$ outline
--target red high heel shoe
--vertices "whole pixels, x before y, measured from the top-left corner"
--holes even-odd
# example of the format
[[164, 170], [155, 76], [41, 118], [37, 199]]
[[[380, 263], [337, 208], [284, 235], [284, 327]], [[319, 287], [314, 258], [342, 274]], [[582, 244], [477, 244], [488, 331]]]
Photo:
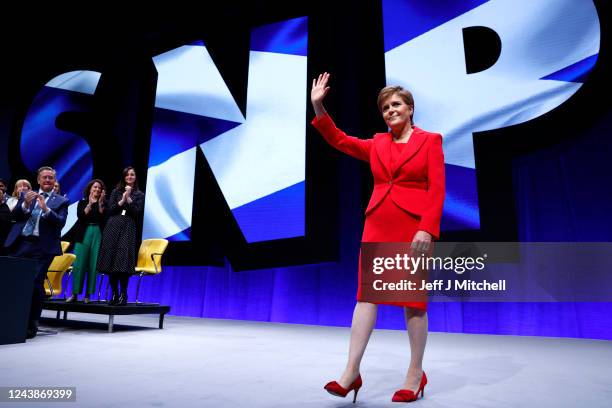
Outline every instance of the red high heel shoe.
[[427, 378], [424, 371], [423, 372], [420, 383], [419, 387], [416, 392], [416, 393], [411, 390], [403, 389], [396, 391], [392, 398], [392, 402], [412, 402], [417, 400], [420, 392], [422, 399], [424, 396], [424, 389], [427, 382]]
[[354, 394], [353, 403], [357, 402], [356, 401], [357, 394], [362, 385], [362, 379], [359, 373], [357, 377], [346, 389], [339, 384], [335, 381], [330, 382], [325, 385], [324, 388], [329, 393], [333, 395], [341, 397], [345, 397], [352, 390], [354, 390]]

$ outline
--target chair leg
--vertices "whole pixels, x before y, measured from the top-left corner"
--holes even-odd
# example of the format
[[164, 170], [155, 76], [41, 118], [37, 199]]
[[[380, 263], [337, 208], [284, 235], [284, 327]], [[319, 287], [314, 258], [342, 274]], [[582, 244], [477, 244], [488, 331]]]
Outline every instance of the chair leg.
[[53, 286], [52, 285], [50, 280], [48, 276], [45, 277], [47, 282], [50, 289], [51, 294], [51, 298], [53, 298], [54, 294]]
[[[102, 285], [104, 281], [104, 274], [100, 274], [100, 281], [98, 287], [98, 302], [102, 301], [101, 300], [101, 291]], [[106, 299], [103, 300], [106, 301]]]
[[138, 283], [137, 285], [136, 298], [136, 302], [137, 304], [140, 303], [138, 299], [140, 286], [143, 275], [142, 272], [139, 277]]
[[64, 295], [64, 299], [66, 299], [66, 294], [68, 286], [69, 283], [72, 288], [73, 277], [72, 276], [72, 269], [70, 268], [67, 273], [68, 277], [67, 278], [66, 284], [64, 285], [64, 289], [63, 291]]
[[63, 299], [66, 300], [66, 294], [68, 286], [69, 281], [70, 283], [71, 274], [71, 270], [68, 270], [66, 274], [62, 277], [61, 281], [63, 289]]

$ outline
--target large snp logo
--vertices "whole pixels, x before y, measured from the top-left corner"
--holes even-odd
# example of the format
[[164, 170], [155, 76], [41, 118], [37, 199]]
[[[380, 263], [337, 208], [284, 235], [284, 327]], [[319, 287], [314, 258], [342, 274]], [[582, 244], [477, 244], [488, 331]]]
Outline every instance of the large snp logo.
[[199, 42], [177, 48], [154, 58], [158, 79], [149, 164], [143, 238], [165, 237], [175, 241], [189, 240], [192, 219], [196, 149], [201, 149], [247, 242], [253, 242], [303, 236], [305, 231], [305, 160], [307, 57], [307, 18], [299, 18], [253, 29], [251, 34], [246, 114], [241, 113], [204, 43]]
[[[252, 29], [250, 41], [246, 109], [243, 115], [203, 41], [184, 45], [152, 58], [158, 74], [149, 156], [143, 237], [165, 237], [174, 241], [190, 241], [194, 200], [197, 149], [201, 151], [247, 243], [305, 236], [305, 150], [307, 89], [307, 17], [302, 17]], [[528, 121], [548, 112], [565, 102], [580, 88], [598, 58], [601, 26], [592, 0], [532, 0], [518, 3], [512, 0], [449, 0], [432, 2], [405, 0], [383, 0], [383, 23], [387, 84], [400, 84], [414, 91], [416, 102], [415, 121], [420, 127], [443, 133], [448, 186], [442, 230], [478, 229], [480, 225], [472, 133], [492, 130]], [[101, 74], [93, 71], [74, 71], [57, 76], [37, 93], [24, 121], [19, 144], [24, 165], [33, 172], [46, 163], [58, 168], [58, 176], [73, 205], [64, 232], [71, 228], [76, 219], [76, 202], [94, 170], [91, 149], [84, 137], [57, 128], [56, 119], [64, 112], [90, 112]], [[487, 36], [487, 41], [470, 44], [474, 37]], [[472, 56], [485, 55], [474, 63]]]
[[[479, 131], [491, 130], [522, 123], [542, 115], [565, 102], [580, 88], [587, 74], [595, 65], [600, 45], [600, 26], [595, 6], [591, 0], [534, 0], [518, 2], [514, 0], [451, 0], [440, 2], [401, 0], [383, 0], [386, 75], [388, 84], [401, 84], [414, 92], [416, 102], [415, 121], [418, 126], [443, 133], [447, 178], [447, 194], [442, 229], [478, 229], [479, 219], [472, 134]], [[484, 28], [498, 38], [491, 42], [496, 53], [490, 63], [475, 71], [469, 66], [467, 44], [469, 28]], [[492, 50], [475, 50], [484, 54]]]

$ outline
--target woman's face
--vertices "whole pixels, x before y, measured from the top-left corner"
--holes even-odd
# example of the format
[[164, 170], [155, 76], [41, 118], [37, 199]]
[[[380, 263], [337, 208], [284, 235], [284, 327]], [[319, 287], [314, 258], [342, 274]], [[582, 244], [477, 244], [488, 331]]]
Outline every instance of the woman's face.
[[23, 192], [27, 192], [31, 189], [30, 188], [26, 183], [22, 182], [17, 185], [17, 193], [18, 195], [22, 193]]
[[94, 198], [99, 198], [102, 192], [102, 187], [99, 182], [95, 182], [92, 186], [90, 190], [91, 193], [93, 194]]
[[60, 186], [58, 182], [55, 182], [54, 184], [53, 191], [57, 194], [61, 193], [60, 192]]
[[126, 185], [128, 185], [132, 186], [134, 183], [136, 179], [136, 174], [134, 170], [133, 169], [129, 169], [125, 177], [125, 181]]
[[383, 118], [389, 128], [400, 128], [410, 123], [410, 118], [414, 110], [397, 94], [393, 94], [384, 100], [381, 107]]

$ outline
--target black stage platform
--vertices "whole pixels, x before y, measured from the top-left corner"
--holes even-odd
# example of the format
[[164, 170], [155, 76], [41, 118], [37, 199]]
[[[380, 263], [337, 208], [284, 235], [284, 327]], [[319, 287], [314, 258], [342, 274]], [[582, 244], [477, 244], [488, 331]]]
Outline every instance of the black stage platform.
[[156, 303], [129, 303], [124, 306], [112, 306], [105, 302], [92, 302], [87, 304], [83, 302], [66, 303], [64, 299], [52, 299], [43, 301], [43, 309], [57, 311], [57, 320], [60, 320], [60, 312], [64, 311], [63, 319], [66, 320], [68, 312], [86, 313], [107, 315], [109, 316], [108, 327], [108, 332], [113, 332], [114, 316], [119, 315], [152, 314], [159, 314], [159, 329], [163, 328], [164, 315], [170, 311], [170, 306], [162, 306]]

